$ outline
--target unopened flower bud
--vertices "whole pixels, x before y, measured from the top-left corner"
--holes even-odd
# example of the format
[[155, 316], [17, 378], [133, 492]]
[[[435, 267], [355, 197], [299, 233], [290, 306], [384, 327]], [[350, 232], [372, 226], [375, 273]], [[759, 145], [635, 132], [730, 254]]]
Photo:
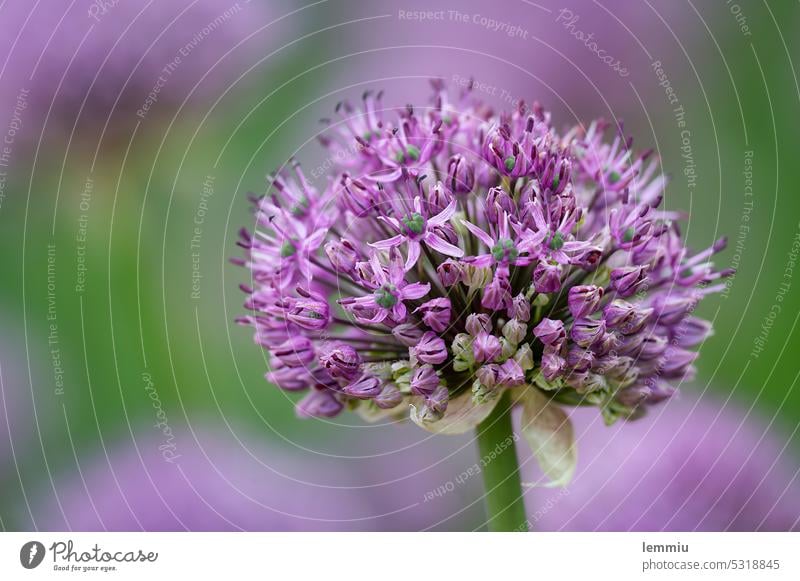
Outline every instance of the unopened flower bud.
[[500, 372], [500, 366], [496, 364], [487, 364], [480, 367], [476, 372], [475, 376], [482, 386], [488, 390], [490, 390], [497, 386]]
[[460, 372], [470, 369], [474, 366], [475, 362], [472, 345], [474, 339], [469, 335], [465, 333], [459, 333], [454, 339], [451, 345], [451, 349], [454, 357], [453, 364], [453, 371]]
[[425, 399], [426, 406], [431, 413], [435, 416], [441, 418], [444, 414], [447, 408], [449, 399], [449, 393], [447, 387], [439, 385], [430, 396]]
[[692, 309], [697, 301], [692, 297], [677, 296], [665, 295], [661, 295], [654, 299], [652, 304], [654, 311], [653, 317], [660, 325], [675, 325], [681, 322]]
[[583, 349], [577, 346], [575, 346], [569, 349], [566, 360], [568, 365], [574, 370], [579, 372], [586, 371], [592, 367], [594, 360], [594, 353], [587, 349]]
[[534, 328], [534, 334], [544, 345], [557, 345], [564, 341], [566, 337], [566, 332], [562, 321], [545, 318]]
[[399, 405], [403, 399], [403, 394], [394, 384], [386, 384], [381, 392], [373, 400], [377, 407], [384, 409], [391, 409]]
[[465, 264], [463, 267], [462, 282], [472, 289], [476, 289], [485, 288], [491, 281], [493, 276], [492, 269], [488, 268], [483, 268]]
[[693, 347], [701, 343], [712, 334], [712, 326], [710, 322], [705, 320], [694, 317], [688, 317], [681, 322], [675, 329], [673, 336], [675, 344], [681, 347]]
[[620, 299], [615, 299], [605, 306], [603, 310], [603, 316], [608, 328], [615, 328], [624, 325], [630, 320], [636, 310], [635, 306], [628, 302]]
[[686, 350], [679, 347], [671, 346], [665, 353], [660, 369], [663, 377], [667, 379], [682, 379], [690, 370], [691, 365], [697, 357], [699, 353]]
[[589, 347], [604, 335], [605, 331], [605, 322], [601, 319], [598, 320], [585, 318], [577, 320], [574, 322], [570, 331], [570, 336], [574, 342], [583, 347]]
[[533, 281], [536, 291], [540, 293], [554, 293], [559, 291], [561, 287], [561, 279], [562, 267], [558, 264], [553, 264], [546, 262], [539, 262], [534, 271], [533, 276]]
[[307, 337], [301, 336], [296, 336], [290, 338], [272, 350], [272, 354], [288, 367], [304, 367], [311, 363], [315, 356], [315, 352], [312, 343]]
[[501, 351], [500, 355], [497, 359], [497, 361], [503, 361], [513, 356], [516, 351], [516, 345], [511, 343], [509, 340], [504, 337], [500, 337], [499, 339], [501, 346]]
[[500, 365], [498, 379], [498, 383], [504, 387], [515, 387], [521, 385], [525, 382], [525, 377], [523, 369], [520, 366], [512, 357]]
[[358, 375], [361, 359], [357, 352], [352, 346], [342, 343], [338, 343], [333, 346], [326, 349], [319, 357], [320, 364], [325, 368], [331, 377], [351, 380]]
[[491, 361], [501, 355], [502, 347], [498, 338], [490, 334], [485, 331], [481, 331], [474, 339], [473, 344], [473, 353], [476, 361], [480, 362]]
[[270, 366], [271, 370], [265, 374], [265, 378], [271, 383], [286, 391], [299, 391], [307, 389], [310, 384], [310, 377], [305, 368], [301, 367], [291, 367], [285, 366], [279, 359], [274, 359]]
[[411, 381], [411, 392], [416, 395], [426, 396], [431, 395], [436, 388], [440, 383], [440, 379], [435, 370], [431, 365], [423, 365], [415, 368]]
[[353, 244], [344, 238], [340, 240], [332, 240], [325, 245], [325, 251], [335, 271], [349, 274], [353, 272], [359, 257]]
[[593, 373], [586, 373], [585, 375], [581, 375], [579, 382], [573, 386], [579, 394], [586, 394], [606, 389], [608, 386], [605, 378], [601, 375]]
[[646, 279], [646, 267], [642, 266], [633, 266], [631, 267], [623, 267], [617, 268], [611, 271], [610, 280], [611, 285], [616, 291], [619, 296], [624, 298], [635, 294], [639, 288], [643, 285]]
[[492, 388], [485, 385], [477, 378], [472, 385], [472, 398], [474, 403], [478, 404], [482, 404], [494, 398], [497, 392]]
[[469, 334], [475, 337], [482, 332], [490, 332], [492, 329], [490, 316], [482, 313], [478, 314], [474, 313], [467, 316], [466, 323], [466, 329]]
[[511, 288], [508, 279], [503, 276], [494, 276], [491, 283], [484, 289], [481, 304], [484, 308], [494, 311], [505, 310], [510, 310], [513, 305], [513, 301], [511, 293]]
[[513, 345], [516, 347], [524, 339], [527, 334], [528, 328], [526, 324], [516, 319], [511, 319], [503, 325], [502, 332], [503, 336]]
[[441, 284], [445, 287], [450, 287], [455, 285], [462, 281], [463, 269], [461, 263], [448, 258], [437, 267], [437, 271]]
[[530, 319], [530, 303], [522, 293], [513, 298], [513, 312], [512, 316], [522, 322], [527, 323]]
[[513, 200], [505, 190], [499, 187], [494, 187], [489, 190], [486, 197], [485, 208], [487, 219], [492, 223], [497, 223], [499, 216], [499, 210], [512, 214], [515, 212], [515, 205]]
[[314, 417], [334, 417], [342, 410], [344, 406], [336, 397], [333, 393], [327, 390], [318, 390], [314, 389], [307, 396], [297, 403], [295, 410], [298, 416], [303, 418]]
[[438, 213], [447, 207], [453, 198], [453, 196], [449, 189], [440, 181], [435, 184], [435, 186], [428, 189], [426, 199], [431, 213]]
[[542, 357], [541, 368], [543, 376], [549, 381], [551, 381], [562, 374], [566, 366], [566, 360], [555, 351], [549, 351], [546, 347]]
[[421, 313], [423, 322], [435, 332], [443, 332], [448, 328], [451, 317], [451, 302], [449, 298], [437, 298], [426, 302], [416, 309], [415, 312]]
[[667, 348], [668, 344], [667, 340], [663, 337], [652, 334], [648, 334], [642, 338], [639, 350], [639, 356], [641, 359], [646, 361], [655, 359], [661, 356]]
[[344, 393], [352, 397], [360, 399], [371, 399], [380, 394], [383, 389], [383, 382], [377, 377], [365, 374], [358, 379], [343, 388]]
[[412, 348], [412, 353], [421, 361], [425, 363], [438, 364], [443, 363], [447, 358], [448, 354], [444, 340], [436, 334], [432, 332], [425, 332], [416, 346]]
[[531, 347], [527, 343], [520, 346], [513, 357], [514, 359], [524, 371], [528, 371], [534, 368], [534, 362], [533, 353]]
[[469, 163], [463, 155], [458, 154], [451, 157], [448, 162], [447, 169], [447, 184], [452, 192], [459, 194], [463, 194], [471, 192], [474, 187], [475, 179], [474, 169], [471, 163]]
[[589, 272], [591, 272], [595, 270], [599, 264], [603, 256], [603, 250], [601, 247], [595, 246], [586, 249], [575, 256], [572, 262], [574, 264]]
[[603, 288], [592, 285], [580, 285], [569, 288], [568, 297], [568, 306], [572, 316], [576, 319], [582, 318], [594, 313], [597, 309], [603, 296]]
[[405, 323], [396, 326], [392, 329], [392, 333], [395, 338], [405, 346], [412, 347], [418, 343], [424, 333], [423, 329], [418, 328], [416, 325], [409, 323]]

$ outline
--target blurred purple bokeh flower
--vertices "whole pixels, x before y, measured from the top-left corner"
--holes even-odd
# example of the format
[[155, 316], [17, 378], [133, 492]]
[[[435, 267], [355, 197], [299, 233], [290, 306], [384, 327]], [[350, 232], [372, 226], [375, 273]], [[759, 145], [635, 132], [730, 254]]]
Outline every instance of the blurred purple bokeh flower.
[[[51, 108], [49, 123], [63, 124], [68, 131], [81, 111], [81, 123], [103, 124], [113, 109], [130, 123], [181, 105], [186, 98], [192, 105], [219, 94], [248, 67], [266, 38], [281, 38], [286, 26], [279, 31], [273, 26], [247, 40], [249, 36], [283, 13], [279, 6], [221, 0], [127, 0], [123, 2], [37, 3], [9, 0], [0, 7], [0, 53], [7, 56], [0, 70], [0, 113], [4, 117], [12, 112], [20, 92], [25, 91], [26, 111], [21, 119], [27, 127], [41, 122]], [[189, 96], [197, 83], [197, 90]]]
[[685, 78], [691, 71], [678, 48], [673, 33], [679, 35], [684, 47], [691, 49], [692, 40], [706, 34], [702, 22], [686, 5], [674, 2], [651, 3], [574, 0], [569, 2], [510, 0], [500, 3], [470, 0], [455, 3], [438, 0], [413, 0], [399, 4], [390, 0], [381, 0], [367, 4], [353, 0], [345, 0], [335, 8], [342, 18], [367, 18], [367, 22], [351, 25], [338, 46], [347, 57], [336, 75], [338, 87], [360, 82], [370, 86], [378, 83], [389, 92], [408, 102], [417, 102], [422, 96], [408, 78], [441, 75], [449, 82], [464, 83], [474, 77], [477, 89], [492, 107], [512, 109], [518, 100], [545, 100], [557, 116], [574, 115], [576, 121], [589, 115], [628, 116], [639, 109], [638, 92], [649, 106], [662, 103], [663, 90], [651, 68], [652, 61], [660, 61], [673, 83]]
[[[574, 481], [564, 490], [533, 489], [526, 494], [529, 518], [535, 530], [593, 531], [780, 531], [797, 530], [800, 526], [800, 487], [794, 450], [757, 419], [708, 395], [699, 400], [687, 395], [669, 400], [647, 422], [607, 428], [592, 410], [576, 410], [572, 415], [581, 454]], [[533, 481], [540, 478], [529, 461], [523, 475]]]
[[[176, 530], [209, 531], [227, 530], [310, 531], [458, 529], [464, 527], [465, 519], [480, 523], [480, 505], [465, 511], [467, 500], [476, 497], [475, 482], [445, 496], [424, 495], [450, 478], [472, 453], [469, 445], [448, 448], [429, 442], [413, 442], [419, 431], [398, 429], [391, 440], [369, 432], [369, 448], [361, 446], [364, 456], [343, 458], [328, 454], [315, 454], [250, 439], [243, 441], [222, 430], [195, 427], [196, 442], [185, 430], [166, 460], [158, 447], [164, 443], [151, 437], [136, 438], [136, 447], [129, 441], [108, 446], [108, 458], [102, 452], [81, 463], [82, 472], [55, 478], [60, 507], [50, 492], [42, 492], [38, 502], [33, 502], [33, 521], [28, 527], [49, 530], [171, 531]], [[355, 442], [347, 452], [359, 449]], [[441, 442], [452, 444], [453, 438]]]

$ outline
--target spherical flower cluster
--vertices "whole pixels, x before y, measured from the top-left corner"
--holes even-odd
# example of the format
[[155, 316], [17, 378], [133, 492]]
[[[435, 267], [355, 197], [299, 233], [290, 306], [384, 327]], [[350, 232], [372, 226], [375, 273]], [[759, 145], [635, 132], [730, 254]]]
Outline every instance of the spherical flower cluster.
[[667, 182], [650, 151], [636, 155], [624, 135], [606, 138], [611, 129], [602, 119], [558, 134], [542, 106], [521, 104], [514, 112], [497, 114], [465, 89], [452, 99], [442, 84], [434, 82], [432, 103], [426, 108], [385, 109], [381, 94], [365, 93], [361, 109], [342, 103], [321, 140], [337, 165], [325, 188], [314, 187], [296, 163], [270, 177], [266, 194], [255, 199], [256, 233], [242, 231], [240, 244], [247, 254], [240, 262], [252, 272], [252, 286], [244, 286], [249, 314], [239, 321], [255, 327], [255, 338], [272, 356], [267, 379], [285, 390], [308, 392], [296, 407], [299, 416], [335, 416], [346, 407], [371, 418], [407, 414], [422, 427], [447, 433], [462, 431], [485, 418], [504, 390], [525, 394], [530, 423], [553, 424], [555, 404], [598, 406], [607, 422], [639, 416], [648, 406], [670, 396], [678, 383], [692, 376], [695, 347], [711, 333], [710, 324], [691, 315], [700, 299], [722, 287], [718, 279], [730, 273], [714, 269], [709, 259], [725, 245], [724, 239], [695, 254], [684, 245], [676, 222], [680, 214], [659, 209]]

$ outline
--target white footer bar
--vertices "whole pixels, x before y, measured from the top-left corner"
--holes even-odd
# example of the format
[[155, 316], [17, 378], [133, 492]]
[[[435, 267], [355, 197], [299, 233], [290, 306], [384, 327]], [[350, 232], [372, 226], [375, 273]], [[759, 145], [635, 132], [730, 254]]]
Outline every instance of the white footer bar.
[[480, 579], [495, 581], [582, 579], [623, 581], [629, 579], [763, 579], [767, 580], [800, 579], [800, 535], [793, 533], [456, 533], [113, 533], [0, 533], [0, 579], [188, 579], [187, 575], [201, 575], [200, 579], [318, 579], [322, 581], [345, 581], [399, 579], [406, 581]]

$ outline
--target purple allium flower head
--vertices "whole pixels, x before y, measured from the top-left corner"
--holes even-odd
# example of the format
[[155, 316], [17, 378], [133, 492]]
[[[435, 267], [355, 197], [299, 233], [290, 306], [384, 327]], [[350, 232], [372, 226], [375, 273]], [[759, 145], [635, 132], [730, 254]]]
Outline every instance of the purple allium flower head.
[[[756, 418], [733, 405], [706, 394], [700, 399], [683, 395], [660, 406], [647, 421], [607, 429], [593, 414], [578, 408], [571, 414], [580, 451], [578, 466], [573, 482], [563, 490], [550, 493], [543, 489], [532, 491], [526, 496], [533, 526], [536, 530], [602, 531], [780, 531], [797, 530], [800, 526], [800, 479], [796, 473], [797, 462], [774, 427], [769, 429]], [[528, 462], [523, 476], [534, 483], [539, 476]]]
[[[336, 109], [342, 123], [330, 124], [321, 139], [335, 161], [326, 188], [311, 187], [296, 162], [270, 179], [268, 192], [255, 202], [255, 234], [243, 233], [244, 264], [253, 274], [243, 323], [255, 326], [257, 341], [270, 352], [275, 382], [295, 391], [305, 378], [313, 395], [300, 404], [302, 415], [331, 415], [346, 406], [371, 416], [383, 409], [398, 417], [409, 409], [412, 420], [428, 429], [449, 413], [468, 422], [487, 415], [469, 406], [493, 406], [497, 399], [479, 386], [474, 401], [463, 387], [482, 377], [497, 389], [533, 390], [532, 405], [540, 406], [545, 393], [554, 393], [551, 405], [595, 404], [607, 422], [641, 416], [644, 407], [669, 397], [675, 384], [692, 377], [695, 348], [711, 333], [710, 325], [692, 316], [699, 301], [724, 287], [719, 279], [731, 272], [715, 270], [710, 259], [725, 246], [722, 239], [696, 254], [684, 246], [675, 223], [679, 214], [659, 209], [667, 182], [652, 152], [636, 153], [631, 139], [617, 134], [609, 139], [610, 125], [601, 120], [558, 132], [541, 104], [520, 103], [510, 112], [495, 113], [465, 88], [453, 95], [436, 79], [429, 107], [387, 108], [380, 93], [366, 92], [360, 108], [344, 102]], [[322, 344], [348, 344], [360, 358], [319, 355]]]

